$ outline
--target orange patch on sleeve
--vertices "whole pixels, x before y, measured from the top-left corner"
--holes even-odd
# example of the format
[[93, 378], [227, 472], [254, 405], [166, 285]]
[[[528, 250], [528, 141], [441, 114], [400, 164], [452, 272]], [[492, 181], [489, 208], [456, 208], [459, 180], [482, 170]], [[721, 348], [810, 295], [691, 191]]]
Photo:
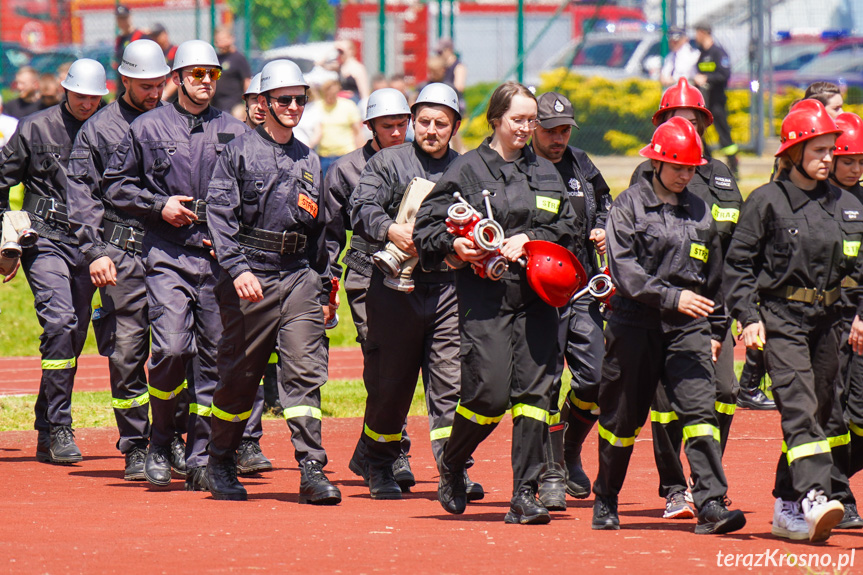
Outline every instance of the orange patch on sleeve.
[[312, 201], [309, 197], [300, 192], [298, 200], [298, 206], [312, 215], [313, 218], [316, 218], [318, 213], [318, 208], [317, 204]]

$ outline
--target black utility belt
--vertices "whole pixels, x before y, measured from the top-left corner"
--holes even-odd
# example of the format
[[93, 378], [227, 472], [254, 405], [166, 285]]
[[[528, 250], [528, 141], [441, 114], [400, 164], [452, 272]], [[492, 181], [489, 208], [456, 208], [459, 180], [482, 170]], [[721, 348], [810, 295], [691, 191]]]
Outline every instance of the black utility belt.
[[307, 247], [307, 236], [296, 232], [275, 232], [247, 226], [242, 226], [238, 235], [238, 240], [241, 245], [265, 251], [283, 254], [294, 254], [304, 252]]
[[65, 226], [69, 226], [68, 210], [66, 205], [54, 199], [32, 194], [25, 194], [22, 209], [27, 212], [38, 217], [48, 223], [61, 224]]
[[135, 254], [141, 254], [144, 235], [143, 231], [133, 227], [109, 220], [103, 220], [104, 232], [103, 236], [107, 242], [125, 251]]
[[813, 288], [806, 288], [790, 286], [785, 287], [771, 290], [764, 290], [762, 293], [766, 295], [782, 299], [810, 304], [819, 302], [826, 306], [830, 306], [838, 300], [841, 294], [841, 288], [837, 286], [831, 289], [825, 290], [821, 290]]
[[350, 248], [359, 251], [359, 252], [371, 255], [383, 249], [384, 245], [380, 242], [369, 242], [355, 234], [351, 237]]
[[194, 223], [201, 224], [206, 224], [207, 222], [206, 208], [207, 204], [205, 200], [192, 200], [190, 201], [184, 202], [184, 206], [191, 211], [193, 211], [197, 219]]

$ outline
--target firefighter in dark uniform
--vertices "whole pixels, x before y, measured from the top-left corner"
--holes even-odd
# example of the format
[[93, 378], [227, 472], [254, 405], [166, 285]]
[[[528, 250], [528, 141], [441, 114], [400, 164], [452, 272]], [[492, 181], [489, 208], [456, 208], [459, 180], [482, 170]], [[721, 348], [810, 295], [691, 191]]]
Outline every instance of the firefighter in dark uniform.
[[[351, 229], [350, 218], [350, 197], [359, 183], [360, 175], [371, 157], [382, 149], [404, 143], [410, 120], [410, 108], [402, 91], [384, 87], [373, 92], [368, 98], [365, 123], [374, 136], [365, 145], [338, 159], [329, 167], [324, 182], [324, 189], [339, 202], [345, 229]], [[344, 287], [357, 333], [357, 340], [363, 349], [367, 335], [365, 299], [374, 267], [371, 255], [384, 247], [382, 243], [371, 244], [358, 235], [353, 235], [344, 259], [346, 269]], [[394, 465], [394, 475], [402, 490], [408, 490], [415, 482], [407, 454], [411, 445], [406, 429], [403, 428], [401, 452]], [[360, 439], [348, 466], [353, 472], [368, 480], [368, 467], [365, 458], [365, 443]], [[338, 243], [329, 246], [331, 267], [335, 275], [339, 278], [341, 270], [338, 260], [347, 240], [345, 235]]]
[[738, 175], [738, 147], [733, 141], [727, 115], [727, 98], [726, 91], [731, 73], [730, 60], [725, 50], [716, 43], [712, 35], [712, 28], [709, 24], [701, 23], [696, 26], [696, 42], [700, 49], [701, 53], [696, 65], [695, 84], [703, 91], [707, 106], [714, 118], [714, 126], [717, 132], [719, 139], [720, 152], [726, 156], [727, 163], [735, 177]]
[[[130, 123], [140, 115], [160, 105], [166, 75], [170, 72], [161, 49], [154, 41], [144, 39], [132, 42], [126, 47], [118, 71], [125, 86], [123, 95], [87, 121], [77, 135], [69, 165], [69, 219], [90, 270], [90, 279], [100, 290], [100, 305], [94, 310], [93, 323], [99, 351], [108, 357], [113, 407], [120, 437], [116, 446], [125, 456], [124, 480], [144, 480], [143, 466], [150, 435], [149, 396], [145, 366], [149, 353], [149, 326], [142, 255], [143, 223], [139, 219], [115, 209], [104, 197], [103, 174], [113, 153], [128, 132]], [[185, 444], [181, 434], [176, 434], [172, 442], [171, 466], [181, 474], [185, 474]], [[187, 418], [188, 408], [185, 404], [186, 413], [178, 414], [178, 422]]]
[[[659, 494], [667, 500], [663, 518], [691, 518], [695, 514], [684, 497], [687, 487], [686, 476], [680, 461], [680, 447], [682, 443], [682, 425], [671, 405], [664, 388], [658, 386], [650, 414], [655, 459], [660, 480]], [[688, 190], [706, 203], [714, 220], [724, 255], [730, 242], [743, 200], [735, 179], [726, 165], [715, 159], [708, 159], [705, 165], [696, 166], [695, 174], [687, 186]], [[729, 329], [715, 365], [716, 402], [715, 407], [723, 454], [736, 406], [738, 384], [734, 371], [734, 336]], [[684, 77], [678, 83], [663, 94], [659, 109], [653, 116], [653, 123], [657, 126], [671, 117], [682, 117], [694, 125], [700, 138], [714, 118], [705, 106], [703, 96], [697, 88], [690, 86]], [[634, 185], [652, 171], [651, 162], [645, 161], [634, 171], [630, 185]]]
[[[558, 336], [559, 318], [557, 309], [544, 302], [528, 285], [524, 269], [511, 263], [499, 281], [482, 278], [466, 266], [456, 271], [461, 347], [461, 398], [440, 466], [439, 500], [448, 513], [464, 513], [467, 500], [463, 469], [476, 448], [494, 429], [510, 407], [513, 415], [512, 465], [513, 473], [513, 493], [506, 523], [547, 523], [551, 516], [536, 498], [540, 472], [544, 462], [544, 445], [558, 361]], [[478, 148], [455, 160], [419, 209], [414, 235], [424, 268], [437, 266], [449, 256], [468, 262], [481, 261], [485, 254], [466, 238], [458, 238], [448, 233], [445, 222], [455, 191], [484, 214], [483, 193], [487, 189], [495, 220], [501, 224], [506, 238], [500, 254], [513, 263], [524, 255], [524, 244], [531, 240], [545, 240], [573, 249], [578, 240], [574, 210], [566, 198], [563, 183], [552, 162], [537, 157], [527, 144], [536, 121], [537, 105], [533, 94], [520, 84], [511, 81], [497, 87], [490, 100], [486, 119], [495, 133]]]
[[[841, 346], [838, 385], [839, 401], [835, 401], [829, 421], [824, 430], [831, 445], [831, 453], [835, 466], [839, 467], [839, 473], [849, 479], [863, 467], [863, 356], [856, 354], [847, 342], [854, 321], [859, 322], [856, 303], [861, 293], [860, 287], [850, 278], [845, 278], [842, 283], [843, 328], [839, 341]], [[863, 173], [863, 119], [852, 113], [840, 113], [834, 119], [838, 128], [844, 131], [837, 139], [833, 165], [830, 176], [830, 182], [848, 192], [863, 204], [863, 187], [859, 184]], [[863, 528], [863, 522], [857, 510], [856, 501], [849, 488], [841, 500], [845, 509], [842, 521], [837, 525], [837, 529]]]
[[[403, 491], [394, 476], [393, 467], [401, 452], [402, 432], [420, 371], [426, 394], [433, 454], [438, 462], [449, 437], [457, 404], [460, 380], [457, 302], [452, 270], [440, 262], [431, 266], [416, 266], [411, 279], [416, 283], [413, 291], [400, 291], [385, 285], [383, 272], [374, 269], [366, 295], [367, 333], [364, 348], [364, 382], [368, 393], [361, 439], [365, 443], [370, 494], [374, 499], [400, 499]], [[355, 234], [370, 244], [382, 245], [388, 240], [407, 253], [417, 253], [412, 238], [413, 222], [398, 224], [395, 219], [407, 187], [415, 177], [436, 182], [458, 154], [448, 146], [460, 125], [457, 94], [451, 87], [434, 82], [422, 89], [412, 109], [416, 141], [381, 150], [369, 160], [351, 197], [351, 220]], [[477, 499], [482, 497], [481, 486], [472, 483]]]
[[[81, 58], [73, 63], [66, 78], [61, 84], [66, 89], [66, 98], [59, 104], [24, 118], [0, 154], [0, 217], [9, 207], [9, 189], [21, 182], [25, 187], [23, 209], [29, 213], [33, 228], [40, 234], [37, 244], [25, 249], [18, 265], [23, 268], [34, 297], [36, 313], [43, 331], [40, 344], [42, 376], [35, 406], [35, 428], [38, 432], [37, 461], [58, 464], [71, 464], [83, 460], [72, 431], [71, 398], [78, 357], [83, 348], [89, 320], [91, 302], [95, 289], [90, 280], [87, 262], [69, 225], [67, 206], [68, 166], [75, 136], [84, 122], [96, 112], [104, 95], [108, 93], [104, 67], [94, 60]], [[17, 272], [17, 268], [5, 280], [10, 281]]]
[[[766, 364], [772, 379], [772, 391], [780, 413], [784, 442], [777, 469], [772, 534], [792, 539], [826, 540], [845, 514], [842, 503], [838, 499], [849, 496], [847, 478], [839, 477], [831, 455], [831, 445], [847, 444], [847, 434], [828, 436], [825, 432], [834, 410], [843, 306], [836, 305], [840, 295], [840, 283], [847, 275], [859, 283], [863, 278], [863, 261], [857, 257], [863, 234], [863, 205], [852, 194], [827, 184], [836, 136], [841, 132], [819, 101], [805, 99], [793, 107], [782, 123], [779, 151], [780, 170], [776, 180], [751, 192], [744, 205], [725, 260], [723, 287], [730, 312], [737, 321], [746, 347], [764, 347]], [[863, 328], [855, 321], [848, 338], [855, 353], [863, 351]], [[859, 319], [861, 301], [856, 304]]]
[[321, 438], [320, 388], [327, 380], [327, 342], [324, 325], [337, 311], [329, 302], [331, 281], [326, 243], [328, 236], [336, 239], [342, 229], [336, 204], [321, 190], [321, 168], [318, 156], [293, 136], [293, 129], [300, 121], [309, 87], [295, 62], [275, 59], [262, 69], [259, 101], [269, 111], [263, 125], [232, 142], [219, 159], [209, 186], [207, 212], [215, 250], [222, 271], [217, 288], [224, 330], [219, 346], [219, 382], [213, 400], [213, 415], [207, 471], [211, 492], [215, 499], [246, 500], [247, 492], [237, 479], [236, 454], [270, 354], [275, 346], [280, 357], [279, 372], [282, 405], [301, 471], [299, 503], [334, 505], [341, 501], [340, 491], [322, 473], [327, 461]]
[[635, 443], [658, 387], [661, 382], [683, 427], [682, 436], [694, 483], [691, 494], [699, 513], [696, 534], [725, 533], [744, 527], [744, 513], [727, 509], [727, 482], [722, 467], [719, 432], [715, 410], [714, 365], [729, 327], [720, 299], [722, 263], [721, 243], [710, 207], [687, 188], [698, 166], [705, 164], [700, 137], [690, 122], [680, 117], [672, 117], [657, 128], [650, 143], [639, 154], [650, 159], [652, 169], [618, 197], [610, 209], [606, 230], [610, 272], [616, 286], [605, 331], [606, 348], [599, 394], [599, 473], [593, 487], [595, 498], [592, 529], [619, 529], [618, 500]]
[[[570, 391], [558, 415], [558, 392], [552, 392], [552, 420], [549, 427], [551, 459], [541, 478], [538, 497], [549, 510], [561, 510], [566, 508], [565, 493], [577, 498], [587, 498], [590, 493], [590, 480], [582, 469], [581, 456], [582, 446], [597, 418], [596, 402], [603, 352], [603, 322], [599, 301], [585, 296], [559, 309], [561, 318], [561, 353], [556, 386], [559, 391], [565, 361], [572, 375]], [[549, 91], [538, 98], [538, 122], [531, 144], [537, 155], [553, 162], [563, 180], [578, 220], [584, 222], [585, 236], [579, 246], [584, 249], [577, 255], [589, 278], [598, 273], [597, 257], [605, 254], [605, 222], [611, 199], [609, 187], [600, 172], [583, 150], [568, 145], [573, 127], [577, 127], [571, 102], [561, 94]]]
[[108, 202], [144, 222], [146, 229], [142, 250], [153, 347], [149, 364], [149, 388], [152, 419], [151, 438], [144, 466], [145, 478], [156, 487], [170, 484], [171, 472], [169, 449], [176, 430], [174, 415], [179, 393], [186, 387], [185, 374], [189, 368], [193, 376], [188, 380], [189, 406], [186, 458], [186, 490], [207, 491], [205, 467], [207, 462], [206, 445], [209, 437], [212, 394], [217, 382], [216, 360], [217, 344], [222, 328], [214, 291], [219, 268], [210, 254], [210, 241], [206, 223], [205, 196], [215, 162], [227, 143], [248, 130], [242, 122], [208, 105], [221, 72], [214, 48], [201, 40], [190, 40], [178, 46], [171, 79], [179, 88], [178, 102], [158, 108], [136, 119], [108, 165], [104, 182]]

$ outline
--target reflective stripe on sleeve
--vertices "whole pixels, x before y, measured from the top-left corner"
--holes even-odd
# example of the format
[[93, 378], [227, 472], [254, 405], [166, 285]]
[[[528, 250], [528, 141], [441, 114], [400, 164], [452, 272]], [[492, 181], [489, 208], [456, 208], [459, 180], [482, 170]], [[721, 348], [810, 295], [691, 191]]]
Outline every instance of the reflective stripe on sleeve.
[[75, 368], [77, 364], [75, 357], [70, 359], [59, 359], [55, 360], [49, 359], [43, 359], [41, 362], [41, 368], [44, 370], [58, 370]]
[[665, 412], [660, 412], [651, 410], [650, 418], [652, 422], [658, 423], [664, 425], [666, 425], [673, 421], [677, 421], [678, 419], [677, 413], [673, 411]]
[[238, 414], [233, 414], [225, 411], [213, 405], [212, 408], [212, 415], [222, 420], [236, 423], [248, 420], [252, 412], [251, 409], [246, 412]]
[[402, 438], [402, 434], [401, 432], [394, 434], [381, 434], [374, 431], [369, 428], [368, 425], [364, 424], [364, 433], [374, 441], [380, 443], [399, 442]]
[[289, 419], [303, 417], [311, 417], [317, 419], [322, 419], [322, 414], [321, 409], [313, 406], [297, 406], [293, 407], [283, 409], [284, 419]]
[[718, 442], [720, 441], [720, 432], [718, 428], [710, 424], [698, 424], [694, 425], [683, 426], [682, 437], [684, 443], [690, 439], [698, 437], [711, 436]]
[[618, 437], [598, 423], [597, 424], [597, 430], [600, 437], [604, 439], [613, 446], [618, 447], [632, 447], [642, 428], [636, 428], [634, 436], [630, 437]]
[[484, 416], [476, 413], [464, 407], [459, 403], [456, 409], [456, 413], [469, 420], [480, 425], [493, 425], [499, 423], [503, 418], [505, 414], [493, 417]]
[[134, 398], [126, 399], [122, 399], [112, 398], [112, 408], [117, 409], [129, 409], [143, 406], [148, 404], [150, 399], [150, 394], [146, 392]]

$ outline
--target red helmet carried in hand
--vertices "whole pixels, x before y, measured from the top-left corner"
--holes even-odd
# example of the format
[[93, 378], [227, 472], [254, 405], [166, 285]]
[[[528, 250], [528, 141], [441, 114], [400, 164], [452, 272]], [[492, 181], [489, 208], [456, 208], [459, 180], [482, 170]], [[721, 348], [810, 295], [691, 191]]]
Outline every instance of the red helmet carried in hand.
[[707, 122], [707, 126], [712, 125], [714, 120], [712, 113], [706, 107], [704, 97], [700, 90], [694, 86], [690, 86], [686, 78], [680, 78], [678, 84], [667, 89], [662, 96], [659, 108], [653, 116], [652, 120], [654, 125], [658, 126], [662, 123], [661, 118], [667, 111], [684, 108], [692, 109], [701, 112], [706, 115]]
[[701, 139], [693, 125], [682, 117], [673, 117], [661, 124], [655, 131], [649, 145], [640, 150], [639, 154], [644, 157], [670, 163], [691, 166], [698, 166], [706, 164], [707, 160], [703, 158], [703, 151]]
[[574, 254], [562, 246], [547, 241], [536, 240], [525, 243], [524, 249], [528, 260], [526, 267], [527, 280], [530, 285], [543, 301], [554, 307], [564, 306], [576, 292], [586, 284], [588, 279], [582, 266]]
[[828, 114], [823, 104], [815, 99], [805, 99], [795, 104], [782, 122], [780, 136], [780, 146], [775, 156], [780, 156], [793, 146], [805, 141], [827, 134], [841, 134], [842, 131]]
[[863, 119], [856, 114], [847, 112], [838, 115], [835, 119], [836, 126], [844, 132], [836, 139], [834, 155], [856, 155], [863, 154]]

